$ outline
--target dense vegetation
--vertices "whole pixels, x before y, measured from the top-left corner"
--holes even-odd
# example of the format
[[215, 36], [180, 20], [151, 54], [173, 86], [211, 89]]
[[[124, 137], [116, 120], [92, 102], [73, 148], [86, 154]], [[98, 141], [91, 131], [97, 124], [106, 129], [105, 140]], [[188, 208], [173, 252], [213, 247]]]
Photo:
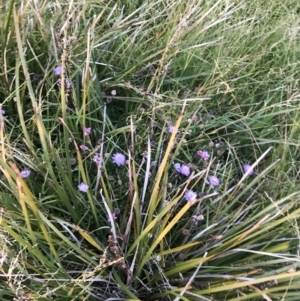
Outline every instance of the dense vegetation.
[[1, 1], [0, 51], [0, 170], [0, 300], [76, 301], [95, 300], [191, 301], [202, 300], [234, 301], [251, 300], [299, 300], [300, 276], [299, 266], [300, 238], [299, 146], [300, 4], [297, 0], [251, 1], [210, 0], [66, 1]]

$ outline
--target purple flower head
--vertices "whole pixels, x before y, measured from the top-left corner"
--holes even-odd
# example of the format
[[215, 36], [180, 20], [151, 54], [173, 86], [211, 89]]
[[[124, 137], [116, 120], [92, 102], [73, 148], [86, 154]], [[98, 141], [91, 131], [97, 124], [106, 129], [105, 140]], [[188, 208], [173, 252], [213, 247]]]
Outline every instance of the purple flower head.
[[214, 187], [219, 185], [220, 183], [220, 182], [218, 178], [215, 176], [213, 175], [209, 177], [209, 181], [210, 185]]
[[126, 159], [124, 155], [120, 153], [115, 153], [112, 158], [113, 162], [119, 166], [124, 165], [126, 161]]
[[26, 169], [20, 172], [21, 179], [22, 177], [23, 179], [29, 177], [29, 176], [31, 172], [29, 169]]
[[102, 161], [101, 157], [98, 155], [96, 155], [93, 157], [93, 161], [99, 166], [101, 165]]
[[189, 176], [190, 174], [190, 167], [187, 165], [183, 164], [182, 166], [181, 164], [180, 170], [181, 174], [186, 175], [184, 176]]
[[174, 167], [176, 170], [178, 172], [186, 176], [189, 176], [190, 174], [190, 167], [188, 165], [184, 164], [181, 165], [180, 163], [176, 163], [175, 162]]
[[81, 145], [79, 146], [81, 150], [86, 151], [90, 150], [89, 149], [88, 147], [84, 145]]
[[4, 115], [5, 115], [6, 111], [3, 109], [1, 109], [1, 114]]
[[175, 170], [180, 173], [180, 169], [181, 167], [180, 163], [175, 163], [174, 166]]
[[169, 125], [169, 133], [173, 133], [176, 129], [175, 126], [171, 125], [170, 127]]
[[62, 67], [61, 66], [57, 66], [54, 70], [54, 75], [57, 76], [61, 76], [62, 72]]
[[85, 128], [84, 131], [84, 135], [87, 136], [91, 134], [91, 128], [89, 127], [90, 128]]
[[197, 194], [192, 190], [187, 190], [189, 191], [186, 191], [184, 195], [184, 199], [188, 202], [196, 199]]
[[117, 219], [117, 217], [115, 213], [113, 213], [109, 216], [108, 217], [108, 221], [111, 222], [112, 222], [112, 221]]
[[120, 208], [116, 208], [115, 207], [114, 212], [117, 216], [118, 213], [119, 215], [121, 211]]
[[78, 186], [79, 191], [85, 192], [86, 193], [88, 191], [89, 187], [88, 185], [82, 182], [82, 184], [81, 182]]
[[254, 171], [254, 170], [251, 166], [250, 164], [244, 164], [243, 167], [244, 172], [247, 173], [248, 171], [248, 175], [253, 175]]
[[198, 155], [205, 161], [206, 161], [210, 158], [210, 154], [206, 151], [199, 150], [197, 151], [197, 155]]

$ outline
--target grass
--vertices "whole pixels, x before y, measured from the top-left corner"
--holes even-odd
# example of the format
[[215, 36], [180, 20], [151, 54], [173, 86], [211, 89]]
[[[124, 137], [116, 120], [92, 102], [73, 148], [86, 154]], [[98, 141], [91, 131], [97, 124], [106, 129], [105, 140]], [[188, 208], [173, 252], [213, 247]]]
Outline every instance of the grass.
[[[298, 300], [300, 275], [299, 269], [299, 139], [299, 22], [300, 6], [296, 0], [276, 1], [194, 1], [90, 1], [80, 2], [7, 0], [2, 6], [0, 32], [0, 91], [1, 99], [0, 124], [0, 243], [0, 296], [2, 300], [122, 300], [163, 301], [224, 300], [228, 301], [257, 300]], [[255, 173], [245, 172], [244, 164], [250, 164]], [[200, 150], [209, 154], [206, 160], [199, 155]], [[121, 161], [116, 165], [115, 154], [120, 154]]]

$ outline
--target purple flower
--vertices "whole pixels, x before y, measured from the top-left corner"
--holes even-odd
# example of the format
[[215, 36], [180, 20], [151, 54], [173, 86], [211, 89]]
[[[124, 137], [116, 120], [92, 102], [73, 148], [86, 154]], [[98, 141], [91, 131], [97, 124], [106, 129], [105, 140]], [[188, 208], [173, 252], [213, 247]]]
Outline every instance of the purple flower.
[[184, 176], [189, 176], [190, 174], [190, 167], [187, 165], [183, 164], [182, 166], [181, 164], [180, 170], [181, 174], [186, 175]]
[[62, 72], [62, 67], [61, 66], [57, 66], [54, 70], [54, 75], [57, 76], [61, 76]]
[[120, 153], [115, 153], [112, 158], [113, 162], [119, 166], [124, 165], [126, 161], [126, 159], [124, 155]]
[[112, 222], [112, 221], [117, 219], [117, 217], [115, 213], [112, 213], [111, 216], [108, 217], [108, 221], [111, 222]]
[[253, 175], [254, 171], [254, 170], [251, 166], [250, 164], [244, 164], [243, 167], [244, 172], [247, 173], [248, 171], [248, 175]]
[[180, 173], [180, 169], [181, 167], [180, 163], [175, 163], [174, 166], [176, 171]]
[[178, 172], [186, 176], [189, 176], [190, 174], [190, 167], [188, 165], [184, 164], [181, 165], [180, 163], [175, 163], [174, 166], [177, 172]]
[[186, 191], [184, 195], [184, 199], [189, 202], [190, 201], [195, 200], [197, 195], [193, 190], [189, 190], [187, 191]]
[[175, 126], [171, 125], [170, 127], [169, 125], [169, 133], [173, 133], [176, 129]]
[[93, 157], [93, 161], [99, 166], [101, 165], [102, 161], [101, 157], [98, 155], [96, 155]]
[[119, 208], [115, 208], [114, 211], [115, 214], [120, 214], [121, 210]]
[[31, 172], [29, 169], [26, 169], [20, 172], [21, 179], [22, 177], [23, 179], [29, 177], [29, 176]]
[[206, 151], [199, 150], [197, 151], [197, 155], [198, 155], [205, 161], [209, 159], [210, 158], [210, 154]]
[[86, 192], [88, 191], [89, 187], [88, 185], [82, 182], [82, 184], [81, 182], [78, 186], [79, 191]]
[[5, 115], [6, 111], [3, 109], [1, 109], [1, 114], [4, 115]]
[[90, 128], [85, 128], [84, 131], [84, 135], [87, 136], [91, 134], [91, 128], [89, 127]]
[[81, 150], [86, 151], [90, 150], [89, 149], [88, 147], [84, 145], [81, 145], [79, 146]]
[[220, 182], [218, 178], [215, 176], [213, 175], [209, 177], [209, 181], [210, 185], [214, 187], [219, 185], [220, 183]]

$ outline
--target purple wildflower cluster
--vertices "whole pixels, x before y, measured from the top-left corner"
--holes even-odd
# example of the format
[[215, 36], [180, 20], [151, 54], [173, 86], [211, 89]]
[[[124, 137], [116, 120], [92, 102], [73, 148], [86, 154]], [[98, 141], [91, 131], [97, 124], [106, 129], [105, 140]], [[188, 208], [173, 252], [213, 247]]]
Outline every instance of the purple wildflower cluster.
[[[123, 154], [119, 153], [115, 153], [112, 157], [112, 160], [116, 165], [121, 166], [125, 164], [126, 162], [126, 158]], [[87, 193], [86, 192], [88, 191], [89, 187], [88, 185], [82, 182], [77, 186], [79, 191]], [[101, 157], [97, 154], [95, 156], [94, 154], [93, 161], [99, 166], [101, 166], [102, 162], [102, 161]], [[89, 150], [86, 146], [82, 145], [80, 145], [80, 148], [84, 151]], [[116, 210], [116, 212], [112, 214], [112, 219], [116, 219], [115, 214], [119, 213]]]
[[[174, 163], [174, 167], [177, 172], [185, 176], [189, 176], [191, 173], [190, 166], [186, 164]], [[193, 201], [191, 200], [196, 200], [197, 194], [195, 191], [191, 190], [187, 190], [184, 195], [184, 199], [188, 202]], [[216, 175], [210, 175], [208, 178], [208, 182], [212, 187], [216, 187], [220, 185], [220, 181]], [[205, 161], [209, 160], [210, 156], [209, 152], [204, 150], [197, 150], [197, 155], [201, 157], [203, 161]]]
[[[176, 162], [174, 165], [175, 170], [180, 174], [184, 176], [189, 177], [191, 173], [191, 169], [189, 164], [183, 164]], [[126, 156], [118, 151], [111, 156], [111, 161], [119, 167], [124, 166], [126, 162]], [[192, 202], [197, 200], [197, 193], [193, 190], [187, 190], [184, 194], [184, 199], [188, 202]], [[215, 175], [210, 175], [207, 179], [211, 187], [216, 187], [220, 185], [220, 179]], [[195, 153], [204, 161], [208, 161], [212, 155], [208, 151], [204, 150], [199, 150]], [[247, 173], [247, 175], [253, 175], [255, 169], [249, 164], [244, 164], [243, 167], [244, 173]], [[85, 183], [81, 182], [78, 186], [78, 190], [82, 192], [87, 193], [90, 187]], [[108, 216], [108, 221], [112, 222], [117, 219], [117, 216], [119, 212], [119, 209], [117, 209]], [[100, 167], [102, 164], [102, 159], [99, 154], [94, 154], [93, 161]], [[200, 216], [193, 216], [193, 221], [196, 226], [199, 221], [204, 217], [199, 215]], [[90, 135], [92, 130], [88, 127], [84, 129], [83, 135], [86, 136]], [[21, 174], [22, 177], [26, 177], [29, 176], [30, 172], [29, 170], [24, 170]], [[173, 133], [176, 129], [174, 125], [169, 125], [169, 133]], [[90, 149], [86, 146], [82, 144], [79, 148], [83, 151], [89, 151]], [[61, 69], [55, 69], [55, 74], [58, 75], [61, 73]], [[109, 158], [111, 154], [107, 153], [103, 156], [106, 158]], [[209, 145], [211, 147], [215, 146], [212, 141]]]
[[[185, 164], [175, 163], [174, 166], [175, 170], [179, 173], [186, 176], [189, 176], [191, 172], [189, 166]], [[212, 176], [209, 176], [209, 182], [212, 187], [215, 187], [219, 185], [220, 183], [219, 179], [214, 175], [210, 175]]]

